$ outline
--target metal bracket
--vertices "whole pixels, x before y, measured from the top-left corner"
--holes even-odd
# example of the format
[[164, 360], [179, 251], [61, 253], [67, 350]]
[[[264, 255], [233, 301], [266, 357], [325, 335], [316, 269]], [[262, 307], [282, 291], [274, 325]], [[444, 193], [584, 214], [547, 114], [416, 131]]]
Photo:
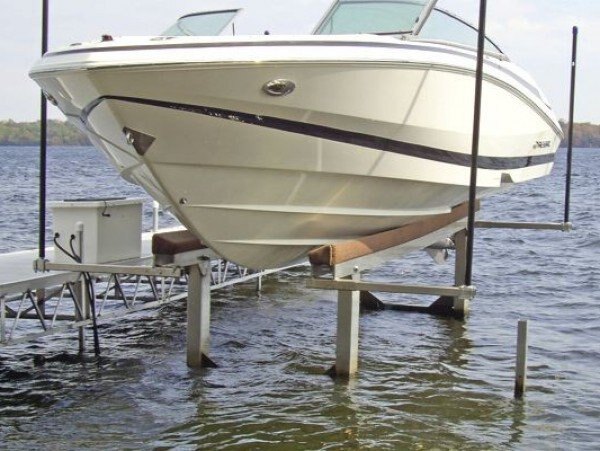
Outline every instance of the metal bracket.
[[307, 287], [311, 288], [344, 291], [359, 291], [382, 292], [429, 295], [446, 296], [469, 300], [473, 299], [476, 294], [476, 288], [473, 286], [466, 286], [464, 285], [455, 287], [451, 286], [417, 285], [409, 285], [393, 283], [387, 283], [367, 282], [337, 279], [324, 279], [312, 278], [307, 281]]
[[205, 276], [211, 272], [211, 266], [210, 268], [211, 259], [206, 256], [202, 256], [198, 258], [199, 264], [198, 264], [200, 272], [202, 276]]
[[100, 264], [76, 264], [78, 263], [66, 264], [54, 263], [45, 261], [44, 271], [59, 271], [82, 272], [106, 274], [122, 274], [165, 277], [180, 277], [182, 273], [181, 268], [177, 267], [162, 267], [140, 266], [122, 265]]
[[573, 224], [569, 222], [551, 223], [553, 222], [515, 222], [493, 221], [483, 221], [479, 220], [475, 222], [475, 228], [492, 229], [509, 229], [532, 230], [555, 230], [565, 232], [569, 232], [573, 230]]
[[33, 261], [33, 268], [34, 272], [38, 273], [39, 272], [47, 272], [46, 267], [46, 263], [48, 263], [48, 259], [38, 258]]

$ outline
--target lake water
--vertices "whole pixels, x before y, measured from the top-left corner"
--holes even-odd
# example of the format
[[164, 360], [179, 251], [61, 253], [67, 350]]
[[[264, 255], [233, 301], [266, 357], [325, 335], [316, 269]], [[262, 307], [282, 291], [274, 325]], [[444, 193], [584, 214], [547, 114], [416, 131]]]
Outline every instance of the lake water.
[[[51, 362], [42, 367], [33, 367], [33, 354], [77, 353], [76, 335], [71, 334], [0, 351], [0, 449], [269, 449], [278, 450], [323, 449], [600, 449], [600, 441], [600, 200], [600, 150], [576, 150], [574, 160], [572, 233], [492, 230], [477, 232], [474, 277], [478, 293], [466, 322], [423, 315], [386, 311], [364, 314], [360, 321], [360, 373], [349, 385], [337, 382], [322, 374], [334, 361], [336, 304], [334, 293], [305, 289], [306, 268], [267, 277], [260, 297], [248, 285], [213, 293], [211, 356], [221, 367], [194, 372], [185, 366], [185, 307], [184, 302], [101, 327], [102, 359], [80, 363]], [[0, 253], [36, 246], [37, 173], [35, 148], [0, 148], [0, 206]], [[49, 199], [95, 196], [144, 196], [141, 190], [122, 181], [99, 154], [89, 148], [67, 149], [52, 148], [49, 155]], [[561, 150], [553, 175], [485, 201], [481, 219], [561, 221], [562, 217], [564, 156]], [[451, 283], [454, 265], [435, 266], [422, 252], [382, 267], [368, 275], [372, 280]], [[517, 320], [529, 319], [529, 387], [524, 401], [512, 400]], [[404, 296], [380, 295], [386, 301], [407, 301]], [[145, 210], [145, 228], [150, 228], [150, 203]]]

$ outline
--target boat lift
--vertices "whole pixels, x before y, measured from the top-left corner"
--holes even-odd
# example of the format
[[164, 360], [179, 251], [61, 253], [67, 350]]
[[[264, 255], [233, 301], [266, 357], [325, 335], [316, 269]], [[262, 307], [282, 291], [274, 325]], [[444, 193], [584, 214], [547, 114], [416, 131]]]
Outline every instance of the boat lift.
[[[333, 377], [349, 378], [358, 371], [359, 322], [360, 312], [372, 310], [390, 310], [429, 314], [464, 320], [469, 313], [470, 303], [476, 295], [476, 286], [465, 284], [468, 256], [467, 202], [453, 209], [451, 213], [437, 216], [390, 231], [354, 240], [321, 247], [311, 252], [308, 256], [312, 266], [312, 278], [306, 283], [309, 288], [337, 291], [337, 331], [335, 364], [327, 373]], [[373, 269], [390, 260], [398, 258], [412, 251], [421, 249], [436, 252], [444, 252], [451, 248], [455, 250], [454, 281], [453, 286], [427, 285], [411, 285], [399, 283], [363, 281], [363, 272]], [[571, 231], [572, 223], [542, 223], [474, 221], [475, 228], [517, 229]], [[385, 304], [372, 294], [372, 292], [438, 296], [434, 302], [426, 306], [391, 304]]]
[[[343, 243], [318, 248], [309, 254], [314, 273], [307, 285], [312, 288], [338, 290], [338, 302], [336, 362], [329, 374], [346, 378], [356, 373], [358, 366], [358, 322], [360, 306], [375, 309], [386, 308], [370, 291], [431, 295], [440, 297], [427, 307], [395, 306], [398, 310], [414, 311], [463, 318], [467, 315], [470, 301], [475, 297], [476, 289], [472, 284], [474, 235], [476, 228], [491, 228], [570, 231], [573, 227], [569, 220], [572, 155], [572, 136], [576, 65], [577, 27], [573, 27], [573, 48], [569, 137], [564, 221], [548, 223], [476, 221], [475, 214], [479, 207], [476, 195], [486, 13], [486, 0], [480, 0], [478, 51], [475, 90], [474, 121], [469, 201], [455, 208], [448, 214], [440, 215], [390, 231]], [[0, 347], [14, 342], [13, 333], [19, 321], [26, 318], [39, 321], [43, 330], [38, 336], [59, 331], [55, 324], [59, 320], [71, 321], [65, 329], [80, 329], [80, 346], [83, 346], [83, 328], [100, 319], [119, 316], [117, 312], [105, 314], [101, 304], [97, 315], [90, 313], [91, 274], [104, 274], [107, 285], [103, 295], [106, 303], [111, 288], [129, 313], [155, 307], [177, 299], [187, 298], [188, 340], [187, 360], [190, 367], [214, 366], [208, 355], [210, 316], [210, 290], [255, 278], [259, 288], [261, 277], [275, 270], [252, 273], [239, 267], [237, 280], [224, 281], [229, 264], [198, 243], [190, 247], [191, 234], [184, 239], [187, 244], [182, 246], [167, 238], [168, 245], [159, 251], [152, 265], [148, 256], [143, 260], [97, 265], [52, 263], [46, 259], [45, 234], [45, 152], [46, 145], [45, 112], [46, 99], [42, 96], [42, 128], [40, 158], [40, 214], [39, 247], [36, 269], [43, 271], [58, 271], [52, 274], [45, 272], [24, 281], [0, 285]], [[411, 251], [424, 248], [434, 251], [456, 250], [455, 265], [455, 282], [453, 286], [412, 285], [392, 283], [364, 282], [361, 277], [364, 271]], [[147, 303], [136, 303], [139, 285], [145, 279], [154, 299]], [[189, 292], [171, 295], [173, 284], [187, 274]], [[43, 0], [43, 54], [47, 48], [48, 0]], [[73, 300], [74, 313], [66, 316], [59, 311], [66, 294]], [[132, 281], [135, 287], [133, 296], [128, 299], [122, 284]], [[48, 313], [53, 295], [56, 299], [53, 313]], [[157, 295], [156, 280], [161, 279], [161, 295]], [[7, 326], [7, 319], [13, 319], [11, 330]], [[166, 261], [166, 266], [158, 266]]]

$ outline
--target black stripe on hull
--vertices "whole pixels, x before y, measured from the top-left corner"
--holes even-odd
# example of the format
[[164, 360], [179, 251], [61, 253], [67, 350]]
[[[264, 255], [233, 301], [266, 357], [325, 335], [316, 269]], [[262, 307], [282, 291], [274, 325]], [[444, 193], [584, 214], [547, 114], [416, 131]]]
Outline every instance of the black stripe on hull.
[[[252, 125], [334, 141], [433, 161], [467, 167], [471, 166], [471, 155], [467, 154], [439, 149], [346, 130], [320, 125], [285, 119], [205, 106], [176, 103], [150, 99], [137, 98], [122, 96], [103, 96], [92, 102], [82, 110], [82, 120], [86, 122], [93, 109], [106, 100], [113, 100], [186, 112]], [[555, 154], [550, 153], [540, 155], [524, 157], [500, 157], [478, 156], [478, 165], [479, 169], [502, 170], [519, 169], [553, 162]]]

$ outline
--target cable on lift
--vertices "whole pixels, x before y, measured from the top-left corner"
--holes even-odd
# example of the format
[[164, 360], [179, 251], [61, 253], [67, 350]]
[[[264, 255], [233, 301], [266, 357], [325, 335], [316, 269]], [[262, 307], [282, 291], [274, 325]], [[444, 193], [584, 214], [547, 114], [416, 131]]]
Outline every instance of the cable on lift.
[[[88, 296], [90, 300], [90, 305], [92, 320], [92, 326], [94, 342], [94, 352], [96, 356], [100, 356], [101, 352], [99, 341], [99, 337], [95, 303], [96, 299], [95, 295], [95, 291], [91, 275], [89, 272], [83, 272], [81, 273], [84, 278]], [[58, 241], [60, 237], [60, 233], [55, 233], [53, 240], [56, 247], [72, 259], [77, 263], [82, 263], [82, 259], [75, 250], [73, 244], [76, 237], [73, 233], [70, 237], [69, 244], [71, 252], [67, 251]]]

